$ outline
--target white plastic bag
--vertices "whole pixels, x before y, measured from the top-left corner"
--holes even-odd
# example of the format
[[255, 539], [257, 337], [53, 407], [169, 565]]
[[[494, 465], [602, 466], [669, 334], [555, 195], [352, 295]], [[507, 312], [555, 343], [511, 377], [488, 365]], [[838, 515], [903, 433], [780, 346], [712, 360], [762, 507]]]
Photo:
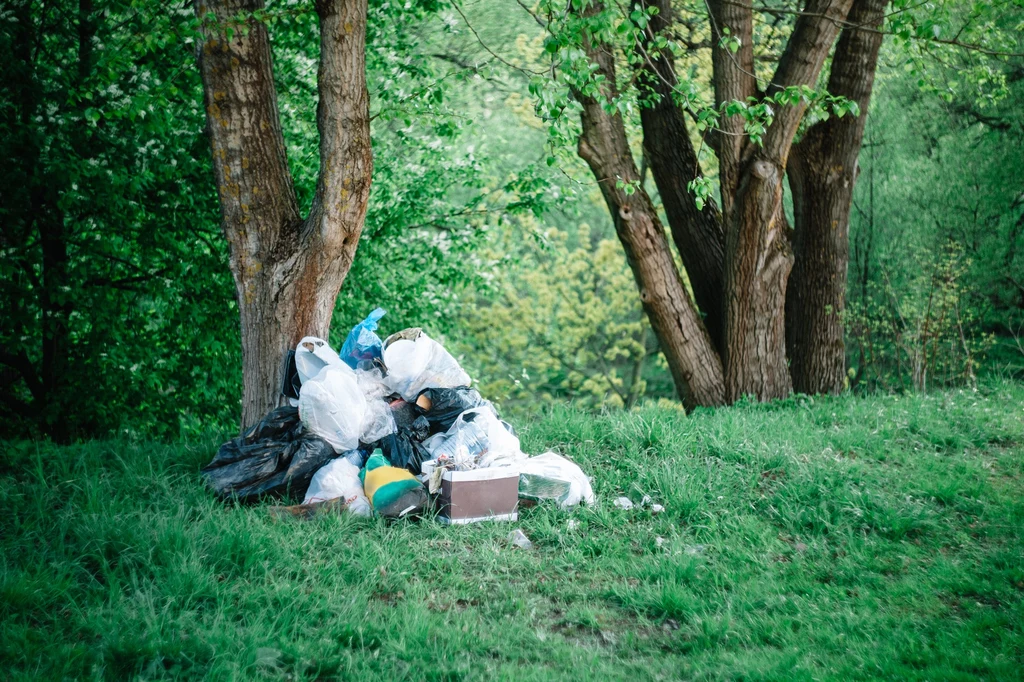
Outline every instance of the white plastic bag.
[[390, 339], [383, 353], [383, 359], [388, 371], [385, 381], [391, 390], [400, 394], [404, 400], [412, 402], [425, 388], [453, 388], [471, 385], [471, 379], [451, 354], [446, 351], [443, 346], [420, 331], [414, 339], [406, 338]]
[[482, 468], [508, 466], [516, 466], [527, 458], [521, 451], [519, 439], [507, 430], [489, 405], [464, 411], [445, 434], [438, 434], [424, 441], [424, 446], [434, 459], [445, 458], [454, 463], [456, 469]]
[[520, 497], [537, 500], [550, 499], [555, 500], [561, 508], [566, 509], [582, 502], [592, 506], [596, 500], [589, 480], [579, 466], [566, 458], [553, 452], [548, 452], [541, 455], [526, 459], [520, 466]]
[[303, 381], [300, 391], [299, 406], [300, 419], [305, 427], [332, 445], [336, 452], [344, 452], [358, 448], [367, 408], [367, 402], [358, 384], [354, 371], [339, 361], [339, 366], [327, 366], [311, 379]]
[[331, 461], [315, 473], [306, 494], [303, 504], [307, 504], [340, 498], [344, 498], [347, 508], [351, 513], [361, 516], [372, 516], [372, 510], [359, 477], [360, 468], [347, 456], [342, 456]]
[[317, 376], [324, 368], [330, 366], [334, 367], [341, 366], [348, 367], [340, 358], [338, 354], [322, 339], [310, 336], [302, 339], [296, 347], [295, 352], [295, 360], [296, 368], [301, 384], [305, 384], [310, 379]]

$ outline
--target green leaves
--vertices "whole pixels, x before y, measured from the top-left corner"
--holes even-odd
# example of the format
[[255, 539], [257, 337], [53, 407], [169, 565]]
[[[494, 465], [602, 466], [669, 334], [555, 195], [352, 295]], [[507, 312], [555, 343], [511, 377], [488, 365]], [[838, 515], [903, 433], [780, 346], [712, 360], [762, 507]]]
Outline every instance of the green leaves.
[[718, 46], [727, 50], [734, 54], [738, 52], [742, 44], [742, 42], [738, 36], [732, 35], [728, 26], [722, 26], [722, 35], [718, 42]]
[[618, 189], [623, 191], [625, 195], [630, 196], [634, 194], [640, 186], [640, 180], [625, 180], [621, 177], [617, 177], [615, 187]]
[[698, 176], [687, 184], [687, 189], [694, 194], [694, 200], [698, 210], [702, 210], [711, 196], [713, 191], [713, 186], [710, 180], [704, 176]]

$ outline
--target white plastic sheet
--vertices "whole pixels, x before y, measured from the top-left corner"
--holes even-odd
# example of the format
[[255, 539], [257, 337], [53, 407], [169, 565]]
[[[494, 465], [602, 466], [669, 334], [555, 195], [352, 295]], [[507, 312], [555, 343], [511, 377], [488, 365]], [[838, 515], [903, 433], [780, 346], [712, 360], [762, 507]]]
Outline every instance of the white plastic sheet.
[[300, 389], [299, 408], [300, 419], [305, 427], [329, 443], [339, 453], [358, 448], [367, 409], [367, 402], [360, 388], [353, 370], [339, 360], [339, 364], [324, 367], [318, 374], [308, 380], [304, 380]]
[[389, 343], [384, 350], [383, 359], [388, 371], [385, 381], [392, 391], [399, 393], [404, 400], [412, 402], [425, 388], [453, 388], [470, 385], [471, 379], [449, 352], [440, 344], [421, 332], [415, 339], [400, 338]]
[[295, 359], [296, 369], [302, 385], [316, 376], [326, 367], [330, 366], [335, 367], [342, 366], [348, 368], [335, 351], [323, 340], [317, 337], [308, 336], [302, 339], [296, 347], [295, 352]]
[[[578, 465], [564, 457], [553, 452], [548, 452], [541, 455], [529, 458], [520, 465], [520, 496], [530, 496], [531, 490], [536, 493], [533, 497], [546, 499], [546, 490], [558, 490], [557, 497], [552, 497], [562, 509], [569, 508], [582, 502], [592, 506], [596, 500], [589, 479]], [[552, 481], [563, 482], [565, 486], [550, 486]]]
[[507, 430], [489, 405], [464, 411], [445, 434], [437, 434], [424, 442], [424, 446], [434, 459], [444, 457], [452, 461], [457, 469], [515, 466], [527, 458], [521, 451], [519, 439]]
[[359, 478], [359, 467], [348, 458], [343, 456], [333, 460], [316, 472], [307, 491], [303, 504], [307, 504], [340, 498], [344, 498], [347, 508], [351, 513], [361, 516], [372, 516], [371, 504], [365, 495], [363, 485]]

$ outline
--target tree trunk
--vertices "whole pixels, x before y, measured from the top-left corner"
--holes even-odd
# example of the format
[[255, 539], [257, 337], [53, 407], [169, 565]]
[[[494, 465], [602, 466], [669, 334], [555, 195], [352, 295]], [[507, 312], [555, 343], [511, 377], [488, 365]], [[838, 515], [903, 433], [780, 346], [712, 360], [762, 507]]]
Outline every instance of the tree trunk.
[[716, 350], [721, 354], [724, 331], [723, 319], [724, 264], [724, 234], [717, 204], [710, 199], [702, 210], [698, 210], [693, 195], [687, 188], [688, 183], [701, 174], [699, 161], [688, 134], [684, 111], [672, 99], [677, 83], [672, 55], [668, 50], [656, 51], [649, 41], [669, 28], [673, 19], [670, 0], [655, 0], [649, 4], [658, 7], [659, 11], [652, 19], [647, 30], [648, 42], [642, 47], [643, 67], [642, 86], [649, 88], [655, 99], [652, 105], [641, 108], [641, 120], [644, 136], [644, 147], [664, 208], [673, 238], [687, 272], [697, 305], [704, 316], [704, 324]]
[[[745, 101], [756, 94], [753, 55], [753, 15], [751, 5], [732, 0], [709, 0], [715, 99], [716, 105], [732, 101]], [[714, 136], [715, 149], [719, 162], [719, 180], [723, 213], [726, 226], [731, 222], [735, 199], [740, 183], [742, 153], [745, 145], [744, 120], [741, 115], [723, 116], [718, 124], [719, 130]], [[728, 37], [739, 39], [739, 45], [735, 53], [729, 48]]]
[[241, 317], [243, 364], [242, 428], [250, 426], [279, 403], [282, 363], [285, 352], [306, 335], [327, 337], [336, 298], [353, 259], [366, 211], [372, 169], [365, 67], [366, 0], [320, 0], [316, 5], [321, 30], [317, 122], [320, 135], [320, 171], [310, 216], [301, 219], [287, 162], [273, 82], [271, 56], [266, 26], [250, 15], [264, 6], [260, 0], [198, 1], [195, 11], [204, 23], [205, 37], [199, 56], [207, 114], [207, 122], [222, 213], [223, 228], [230, 245], [230, 261]]
[[726, 339], [724, 358], [727, 399], [731, 402], [749, 394], [763, 401], [787, 396], [793, 391], [785, 354], [785, 323], [783, 315], [787, 282], [793, 260], [782, 207], [782, 164], [757, 157], [743, 173], [744, 178], [737, 194], [732, 222], [727, 231], [726, 252]]
[[[582, 105], [581, 119], [583, 132], [579, 140], [578, 153], [589, 165], [601, 189], [637, 284], [644, 309], [658, 338], [681, 397], [687, 406], [723, 404], [724, 400], [721, 363], [677, 270], [665, 233], [650, 198], [641, 186], [631, 193], [619, 186], [619, 180], [626, 184], [637, 183], [639, 175], [629, 147], [622, 118], [618, 113], [611, 115], [604, 110], [599, 100], [576, 91], [575, 95]], [[603, 46], [587, 45], [589, 56], [606, 80], [606, 97], [615, 98], [614, 56]]]
[[843, 30], [834, 55], [828, 88], [830, 94], [843, 96], [860, 105], [860, 116], [832, 117], [813, 126], [794, 149], [788, 163], [789, 181], [793, 196], [795, 225], [794, 240], [795, 260], [786, 303], [786, 334], [794, 389], [806, 393], [839, 393], [843, 388], [845, 376], [845, 350], [842, 314], [845, 309], [847, 273], [849, 257], [848, 229], [857, 165], [882, 37], [878, 31], [883, 19], [887, 0], [857, 0], [849, 13], [849, 27]]
[[[803, 100], [795, 104], [779, 107], [759, 147], [748, 143], [742, 147], [738, 185], [731, 210], [726, 210], [726, 336], [724, 360], [727, 399], [733, 401], [747, 394], [765, 400], [785, 397], [793, 391], [785, 350], [785, 307], [787, 284], [794, 259], [782, 204], [784, 171], [796, 132], [807, 105]], [[769, 95], [790, 86], [813, 86], [838, 32], [838, 25], [846, 16], [853, 0], [811, 0], [797, 21], [768, 90]]]

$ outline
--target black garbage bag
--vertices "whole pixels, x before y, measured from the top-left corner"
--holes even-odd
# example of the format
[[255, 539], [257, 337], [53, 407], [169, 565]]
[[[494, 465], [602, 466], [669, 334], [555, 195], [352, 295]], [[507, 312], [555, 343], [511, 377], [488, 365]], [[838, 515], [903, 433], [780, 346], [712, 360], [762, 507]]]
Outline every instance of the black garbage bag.
[[476, 389], [465, 387], [457, 388], [428, 388], [420, 393], [415, 404], [417, 413], [427, 418], [430, 424], [430, 433], [435, 433], [448, 431], [460, 415], [467, 410], [489, 404]]
[[431, 458], [422, 443], [430, 434], [430, 424], [426, 418], [420, 416], [409, 422], [399, 422], [397, 418], [398, 428], [396, 432], [389, 435], [377, 442], [376, 447], [380, 448], [392, 466], [406, 469], [415, 474], [421, 473], [422, 462]]
[[243, 502], [253, 502], [262, 497], [292, 497], [301, 500], [315, 472], [337, 455], [328, 442], [304, 430], [296, 407], [281, 407], [272, 411], [244, 435], [222, 444], [213, 460], [202, 471], [205, 482], [221, 498], [236, 498]]

